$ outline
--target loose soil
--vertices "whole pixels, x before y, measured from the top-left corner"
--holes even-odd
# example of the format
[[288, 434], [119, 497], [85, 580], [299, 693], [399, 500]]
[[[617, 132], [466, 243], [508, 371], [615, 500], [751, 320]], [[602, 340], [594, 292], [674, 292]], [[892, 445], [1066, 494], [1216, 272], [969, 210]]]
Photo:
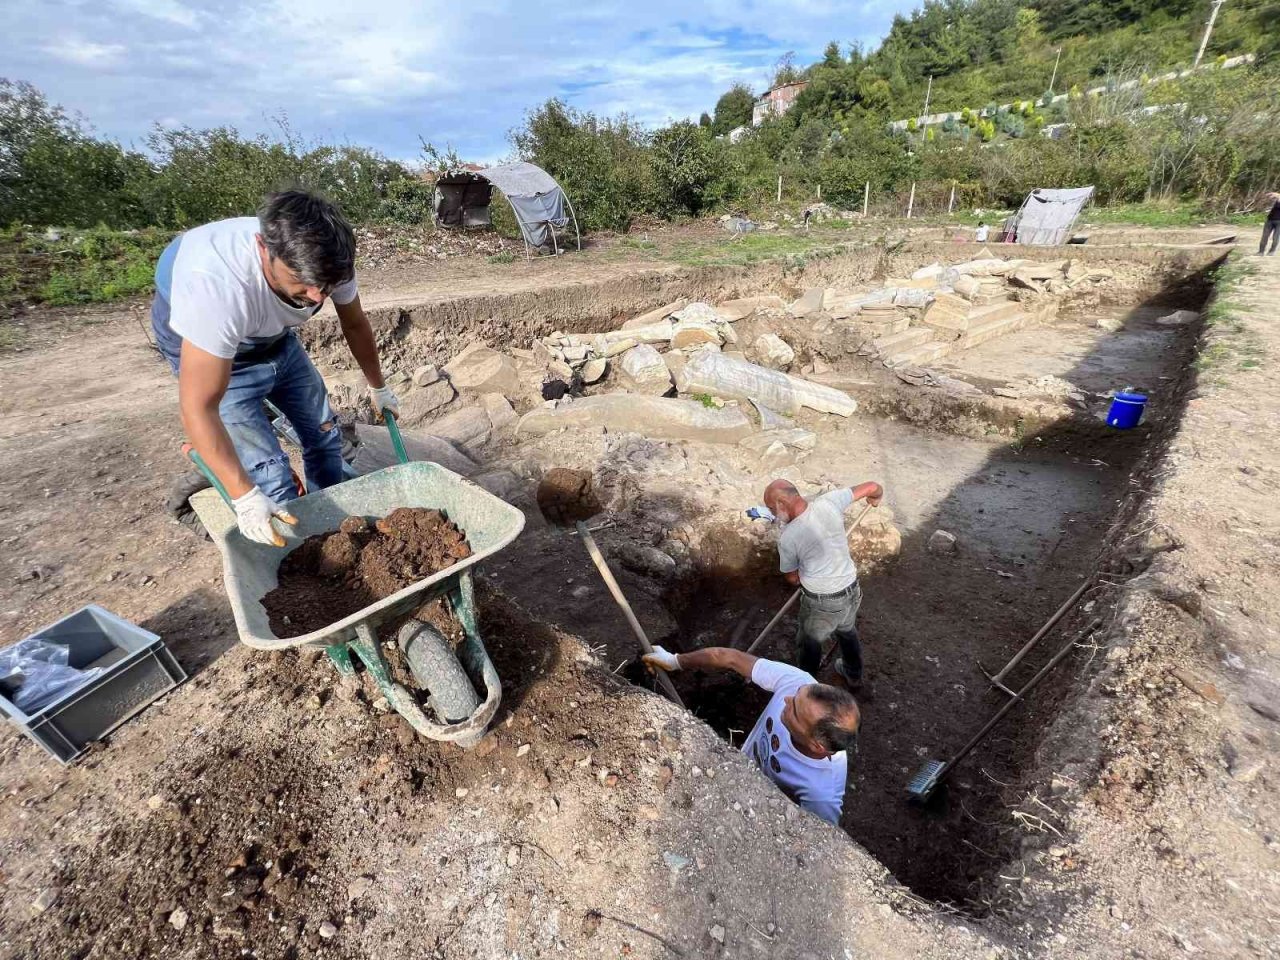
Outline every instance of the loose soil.
[[308, 537], [280, 563], [277, 586], [261, 599], [274, 634], [284, 639], [317, 631], [472, 555], [463, 533], [439, 511], [425, 508], [398, 508], [383, 518], [376, 519], [371, 526], [366, 517], [347, 517], [336, 532]]

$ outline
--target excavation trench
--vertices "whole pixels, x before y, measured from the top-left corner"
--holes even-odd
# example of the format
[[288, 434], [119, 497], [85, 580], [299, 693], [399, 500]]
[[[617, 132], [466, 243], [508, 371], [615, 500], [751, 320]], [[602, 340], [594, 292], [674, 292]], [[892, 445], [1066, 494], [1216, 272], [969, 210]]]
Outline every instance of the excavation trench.
[[[923, 760], [948, 758], [1007, 699], [982, 672], [996, 672], [1079, 585], [1108, 567], [1109, 546], [1180, 411], [1199, 324], [1159, 322], [1175, 309], [1198, 310], [1207, 296], [1211, 254], [1165, 256], [1135, 252], [1128, 279], [1089, 296], [1067, 295], [1044, 320], [935, 364], [935, 371], [976, 389], [958, 392], [913, 384], [856, 358], [837, 364], [826, 380], [856, 396], [860, 411], [850, 418], [799, 416], [796, 423], [817, 433], [817, 448], [789, 467], [768, 468], [721, 444], [659, 441], [596, 428], [513, 440], [475, 452], [484, 469], [506, 468], [526, 481], [512, 496], [531, 519], [524, 535], [486, 568], [493, 584], [536, 616], [579, 636], [602, 660], [637, 684], [651, 684], [636, 662], [637, 645], [575, 538], [562, 525], [574, 513], [558, 507], [545, 518], [532, 494], [538, 478], [554, 467], [577, 469], [594, 478], [599, 540], [650, 638], [678, 650], [728, 643], [744, 649], [791, 594], [777, 572], [772, 530], [743, 516], [775, 475], [788, 476], [807, 493], [873, 478], [884, 484], [901, 549], [862, 566], [863, 604], [859, 618], [867, 676], [859, 695], [864, 725], [840, 825], [916, 894], [982, 915], [993, 907], [999, 870], [1046, 841], [1013, 814], [1036, 770], [1035, 753], [1041, 733], [1090, 668], [1085, 654], [1072, 656], [959, 767], [936, 803], [924, 809], [907, 803], [906, 785]], [[865, 258], [851, 257], [818, 265], [799, 277], [761, 268], [717, 276], [705, 271], [602, 291], [596, 306], [578, 289], [556, 315], [521, 319], [521, 332], [594, 331], [615, 327], [620, 317], [692, 292], [714, 301], [773, 290], [789, 296], [811, 284], [872, 280]], [[689, 708], [737, 748], [763, 706], [766, 696], [732, 676], [678, 675], [675, 683]], [[396, 350], [415, 361], [439, 361], [440, 338], [473, 329], [457, 306], [446, 318], [400, 316], [394, 331]], [[1028, 680], [1085, 621], [1106, 614], [1112, 593], [1100, 586], [1008, 678], [1015, 687]], [[1115, 431], [1102, 424], [1108, 390], [1141, 389], [1151, 395], [1147, 419], [1135, 430]], [[789, 614], [757, 652], [793, 661], [796, 618]], [[896, 276], [940, 256], [940, 248], [913, 248], [885, 267]], [[927, 543], [937, 529], [956, 536], [956, 553], [933, 553]], [[485, 337], [502, 305], [487, 301], [475, 330]], [[522, 318], [532, 309], [521, 300], [512, 306]]]
[[[900, 554], [861, 573], [864, 599], [859, 619], [867, 677], [858, 695], [865, 722], [840, 825], [918, 895], [983, 915], [994, 903], [997, 871], [1050, 838], [1030, 833], [1013, 812], [1025, 796], [1040, 735], [1087, 668], [1088, 656], [1078, 652], [1026, 699], [957, 770], [944, 791], [925, 808], [907, 802], [906, 784], [925, 759], [950, 757], [1007, 699], [982, 672], [995, 673], [1085, 579], [1115, 580], [1107, 545], [1124, 533], [1114, 527], [1181, 410], [1183, 374], [1188, 370], [1196, 329], [1161, 327], [1157, 318], [1176, 309], [1199, 309], [1207, 294], [1203, 277], [1178, 277], [1142, 301], [1077, 308], [1058, 318], [1063, 353], [1047, 356], [1007, 343], [955, 366], [956, 374], [1001, 382], [1013, 377], [1060, 376], [1086, 390], [1140, 385], [1160, 396], [1162, 406], [1139, 431], [1100, 430], [1096, 418], [1070, 417], [1004, 443], [944, 433], [895, 418], [862, 416], [849, 426], [849, 452], [824, 472], [847, 483], [876, 478], [885, 484], [903, 538]], [[701, 539], [706, 546], [694, 559], [695, 576], [670, 585], [662, 597], [676, 626], [663, 640], [676, 650], [729, 643], [744, 649], [790, 596], [765, 538], [720, 527]], [[689, 707], [735, 747], [740, 746], [768, 696], [732, 675], [679, 676], [677, 686]], [[1110, 608], [1113, 593], [1105, 584], [1091, 588], [1076, 607], [1006, 680], [1016, 688], [1031, 678], [1072, 635]], [[1101, 313], [1123, 317], [1130, 341], [1107, 349], [1085, 349], [1070, 329]], [[797, 618], [788, 613], [757, 653], [793, 662]], [[930, 552], [927, 540], [939, 528], [959, 538], [956, 554]], [[990, 423], [988, 437], [1008, 432], [1001, 423]], [[829, 663], [818, 679], [838, 683]]]

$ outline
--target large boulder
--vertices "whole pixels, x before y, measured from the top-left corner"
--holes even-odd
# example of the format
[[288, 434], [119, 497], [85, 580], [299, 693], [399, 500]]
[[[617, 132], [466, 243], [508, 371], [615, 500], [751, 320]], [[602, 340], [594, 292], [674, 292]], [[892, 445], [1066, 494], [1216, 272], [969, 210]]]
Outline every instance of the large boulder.
[[520, 380], [516, 364], [512, 359], [485, 345], [477, 343], [467, 347], [447, 364], [444, 369], [452, 384], [459, 392], [482, 393], [498, 392], [508, 396], [520, 393]]
[[[448, 440], [424, 432], [406, 430], [401, 433], [410, 461], [424, 461], [433, 462], [463, 476], [470, 476], [478, 470], [477, 464]], [[388, 431], [385, 427], [357, 423], [355, 427], [358, 441], [356, 453], [352, 466], [358, 474], [363, 475], [398, 464], [399, 460], [392, 445]]]
[[540, 435], [563, 429], [607, 429], [611, 431], [638, 433], [654, 439], [689, 440], [717, 443], [735, 443], [755, 432], [752, 422], [740, 408], [708, 408], [698, 401], [631, 394], [608, 394], [581, 398], [549, 408], [538, 408], [522, 417], [517, 428], [517, 435]]
[[624, 330], [648, 326], [660, 322], [689, 303], [687, 299], [683, 298], [647, 312], [625, 322], [620, 329]]
[[618, 379], [620, 384], [633, 393], [662, 396], [671, 390], [672, 383], [671, 373], [661, 355], [655, 348], [647, 344], [641, 344], [623, 354], [618, 364]]
[[794, 413], [803, 407], [849, 417], [856, 409], [856, 402], [843, 391], [805, 380], [740, 359], [736, 356], [705, 350], [694, 354], [681, 372], [678, 387], [685, 394], [707, 393], [714, 396], [759, 402], [780, 411]]
[[448, 380], [439, 379], [424, 386], [406, 391], [400, 399], [401, 411], [400, 422], [405, 426], [412, 426], [423, 421], [454, 399], [455, 393], [454, 388]]
[[722, 302], [716, 305], [716, 312], [725, 320], [731, 322], [740, 320], [760, 310], [768, 309], [781, 310], [786, 309], [786, 303], [781, 297], [774, 295], [760, 296], [736, 299]]

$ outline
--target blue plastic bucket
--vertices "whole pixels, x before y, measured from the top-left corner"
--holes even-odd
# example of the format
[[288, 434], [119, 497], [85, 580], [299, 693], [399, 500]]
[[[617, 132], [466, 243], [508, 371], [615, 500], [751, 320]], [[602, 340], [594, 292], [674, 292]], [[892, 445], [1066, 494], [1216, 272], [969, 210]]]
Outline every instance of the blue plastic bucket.
[[1118, 429], [1129, 429], [1138, 425], [1142, 417], [1148, 397], [1137, 393], [1119, 392], [1115, 394], [1106, 419], [1107, 424]]

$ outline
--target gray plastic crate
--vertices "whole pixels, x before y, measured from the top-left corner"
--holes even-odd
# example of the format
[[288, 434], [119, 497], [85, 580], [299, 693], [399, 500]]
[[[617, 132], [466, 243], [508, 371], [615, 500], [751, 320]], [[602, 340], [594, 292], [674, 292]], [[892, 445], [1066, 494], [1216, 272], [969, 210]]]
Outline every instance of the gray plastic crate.
[[92, 741], [98, 740], [185, 680], [186, 674], [159, 637], [95, 605], [89, 605], [30, 635], [34, 638], [69, 647], [69, 665], [76, 668], [101, 667], [105, 673], [29, 716], [1, 694], [0, 710], [30, 738], [65, 765], [78, 757]]

